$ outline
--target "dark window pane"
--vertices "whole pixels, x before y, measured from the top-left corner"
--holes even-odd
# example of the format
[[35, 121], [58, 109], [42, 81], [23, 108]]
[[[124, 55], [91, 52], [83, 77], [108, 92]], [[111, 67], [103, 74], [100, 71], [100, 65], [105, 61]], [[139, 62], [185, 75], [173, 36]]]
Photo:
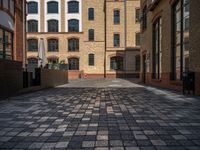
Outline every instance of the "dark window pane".
[[88, 11], [88, 20], [94, 20], [94, 8], [89, 8]]
[[58, 13], [58, 2], [55, 2], [51, 1], [53, 2], [48, 2], [47, 5], [48, 9], [48, 13]]
[[155, 79], [159, 79], [161, 76], [161, 18], [160, 18], [158, 19], [157, 19], [155, 23], [153, 25], [153, 78]]
[[136, 38], [135, 36], [136, 40], [136, 46], [140, 46], [140, 33], [136, 33]]
[[114, 34], [114, 47], [119, 47], [120, 45], [120, 35], [118, 34]]
[[145, 30], [147, 27], [147, 6], [145, 6], [142, 11], [142, 30]]
[[38, 21], [34, 20], [29, 20], [28, 23], [28, 32], [38, 32]]
[[28, 2], [28, 13], [31, 14], [37, 14], [38, 12], [38, 3], [36, 2]]
[[140, 71], [140, 55], [139, 55], [135, 57], [135, 69], [136, 71]]
[[72, 19], [68, 21], [68, 32], [79, 32], [79, 20], [73, 19]]
[[49, 20], [48, 23], [48, 32], [58, 32], [58, 27], [59, 29], [58, 25], [58, 21], [56, 20]]
[[38, 40], [36, 39], [29, 39], [27, 45], [28, 43], [28, 51], [33, 51], [34, 52], [38, 51]]
[[38, 63], [38, 60], [35, 58], [29, 58], [28, 61], [29, 66], [30, 65], [34, 65], [35, 66], [36, 65], [37, 67]]
[[69, 39], [68, 42], [68, 50], [71, 51], [79, 51], [79, 39], [76, 39], [72, 38], [74, 39]]
[[68, 2], [68, 13], [79, 13], [79, 2], [75, 1], [72, 1]]
[[172, 63], [172, 72], [173, 74], [172, 79], [177, 80], [182, 80], [182, 73], [185, 71], [189, 70], [189, 51], [188, 47], [189, 43], [189, 17], [190, 19], [189, 12], [189, 0], [178, 0], [173, 7], [173, 44]]
[[120, 22], [120, 10], [114, 10], [114, 24], [119, 24]]
[[88, 33], [89, 39], [89, 41], [94, 41], [94, 29], [89, 29]]
[[135, 16], [136, 22], [140, 22], [140, 9], [136, 9], [135, 14]]
[[0, 28], [0, 58], [7, 59], [12, 59], [13, 55], [12, 57], [13, 49], [13, 35], [12, 33]]
[[88, 58], [89, 66], [94, 66], [94, 54], [89, 54], [89, 56], [88, 57], [90, 58]]
[[69, 70], [79, 70], [79, 59], [77, 58], [69, 58], [68, 60]]
[[112, 57], [110, 61], [110, 66], [111, 70], [123, 70], [123, 58], [121, 57]]
[[48, 42], [48, 51], [51, 52], [57, 52], [58, 50], [58, 40], [56, 39], [49, 39]]

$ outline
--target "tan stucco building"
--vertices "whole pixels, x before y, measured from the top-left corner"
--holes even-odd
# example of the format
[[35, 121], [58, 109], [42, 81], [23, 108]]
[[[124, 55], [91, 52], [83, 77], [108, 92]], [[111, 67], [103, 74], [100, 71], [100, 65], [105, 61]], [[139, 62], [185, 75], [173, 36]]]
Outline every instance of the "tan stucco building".
[[195, 83], [196, 93], [200, 94], [200, 77], [199, 72], [200, 64], [198, 60], [200, 56], [200, 45], [198, 41], [200, 38], [200, 16], [198, 12], [200, 11], [200, 3], [194, 0], [141, 0], [141, 10], [142, 14], [141, 25], [141, 77], [144, 83], [158, 86], [172, 89], [181, 90], [183, 86], [183, 81], [184, 77], [182, 73], [190, 71], [195, 73]]
[[76, 78], [83, 74], [86, 77], [135, 77], [139, 76], [140, 62], [140, 24], [139, 20], [140, 0], [69, 0], [27, 0], [28, 7], [27, 24], [27, 63], [37, 63], [40, 40], [42, 38], [44, 42], [47, 61], [49, 63], [66, 62], [69, 66], [69, 72], [70, 78]]

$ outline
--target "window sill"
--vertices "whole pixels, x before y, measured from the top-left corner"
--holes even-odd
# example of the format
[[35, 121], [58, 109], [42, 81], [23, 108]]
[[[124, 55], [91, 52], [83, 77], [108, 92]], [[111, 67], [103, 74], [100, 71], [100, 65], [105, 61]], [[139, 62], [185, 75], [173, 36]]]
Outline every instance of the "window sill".
[[72, 52], [72, 53], [75, 52], [76, 53], [81, 51], [79, 51], [67, 51], [71, 53]]

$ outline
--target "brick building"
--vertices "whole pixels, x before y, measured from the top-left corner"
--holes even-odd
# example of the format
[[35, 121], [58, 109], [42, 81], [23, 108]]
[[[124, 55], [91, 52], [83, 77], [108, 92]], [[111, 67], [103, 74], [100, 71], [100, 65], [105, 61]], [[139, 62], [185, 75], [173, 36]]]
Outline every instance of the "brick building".
[[25, 53], [24, 49], [25, 45], [24, 46], [25, 40], [25, 24], [22, 23], [25, 22], [25, 15], [23, 9], [25, 9], [25, 1], [11, 0], [0, 0], [0, 59], [9, 60], [13, 60], [22, 62], [25, 61]]
[[200, 56], [200, 44], [198, 41], [200, 38], [200, 16], [198, 12], [200, 11], [200, 2], [193, 0], [141, 0], [141, 13], [142, 11], [141, 27], [141, 78], [145, 83], [162, 87], [173, 89], [181, 90], [183, 85], [183, 72], [190, 71], [195, 72], [195, 81], [196, 91], [199, 95], [200, 91], [200, 63], [198, 60]]
[[26, 37], [25, 31], [26, 24], [25, 26], [26, 20], [25, 22], [26, 17], [25, 8], [26, 4], [25, 0], [0, 0], [0, 92], [0, 99], [1, 97], [2, 96], [9, 95], [14, 93], [20, 89], [23, 88], [23, 67], [25, 67], [26, 53], [25, 49]]
[[27, 16], [27, 64], [37, 64], [39, 44], [42, 38], [44, 42], [46, 55], [46, 63], [53, 63], [64, 62], [69, 65], [69, 78], [76, 78], [80, 76], [80, 74], [87, 74], [87, 77], [134, 77], [139, 75], [140, 65], [140, 24], [139, 20], [140, 4], [140, 0], [71, 0], [27, 0], [28, 15]]

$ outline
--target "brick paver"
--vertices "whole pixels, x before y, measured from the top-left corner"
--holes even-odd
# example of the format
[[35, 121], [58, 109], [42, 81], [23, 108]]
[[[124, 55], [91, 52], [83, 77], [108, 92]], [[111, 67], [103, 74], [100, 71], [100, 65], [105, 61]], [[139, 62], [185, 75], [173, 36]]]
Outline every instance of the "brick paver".
[[200, 99], [185, 97], [173, 92], [161, 90], [149, 87], [137, 86], [136, 87], [122, 88], [66, 88], [64, 87], [46, 90], [11, 98], [0, 102], [0, 149], [63, 149], [104, 150], [166, 150], [182, 150], [186, 149], [191, 150], [200, 150]]

